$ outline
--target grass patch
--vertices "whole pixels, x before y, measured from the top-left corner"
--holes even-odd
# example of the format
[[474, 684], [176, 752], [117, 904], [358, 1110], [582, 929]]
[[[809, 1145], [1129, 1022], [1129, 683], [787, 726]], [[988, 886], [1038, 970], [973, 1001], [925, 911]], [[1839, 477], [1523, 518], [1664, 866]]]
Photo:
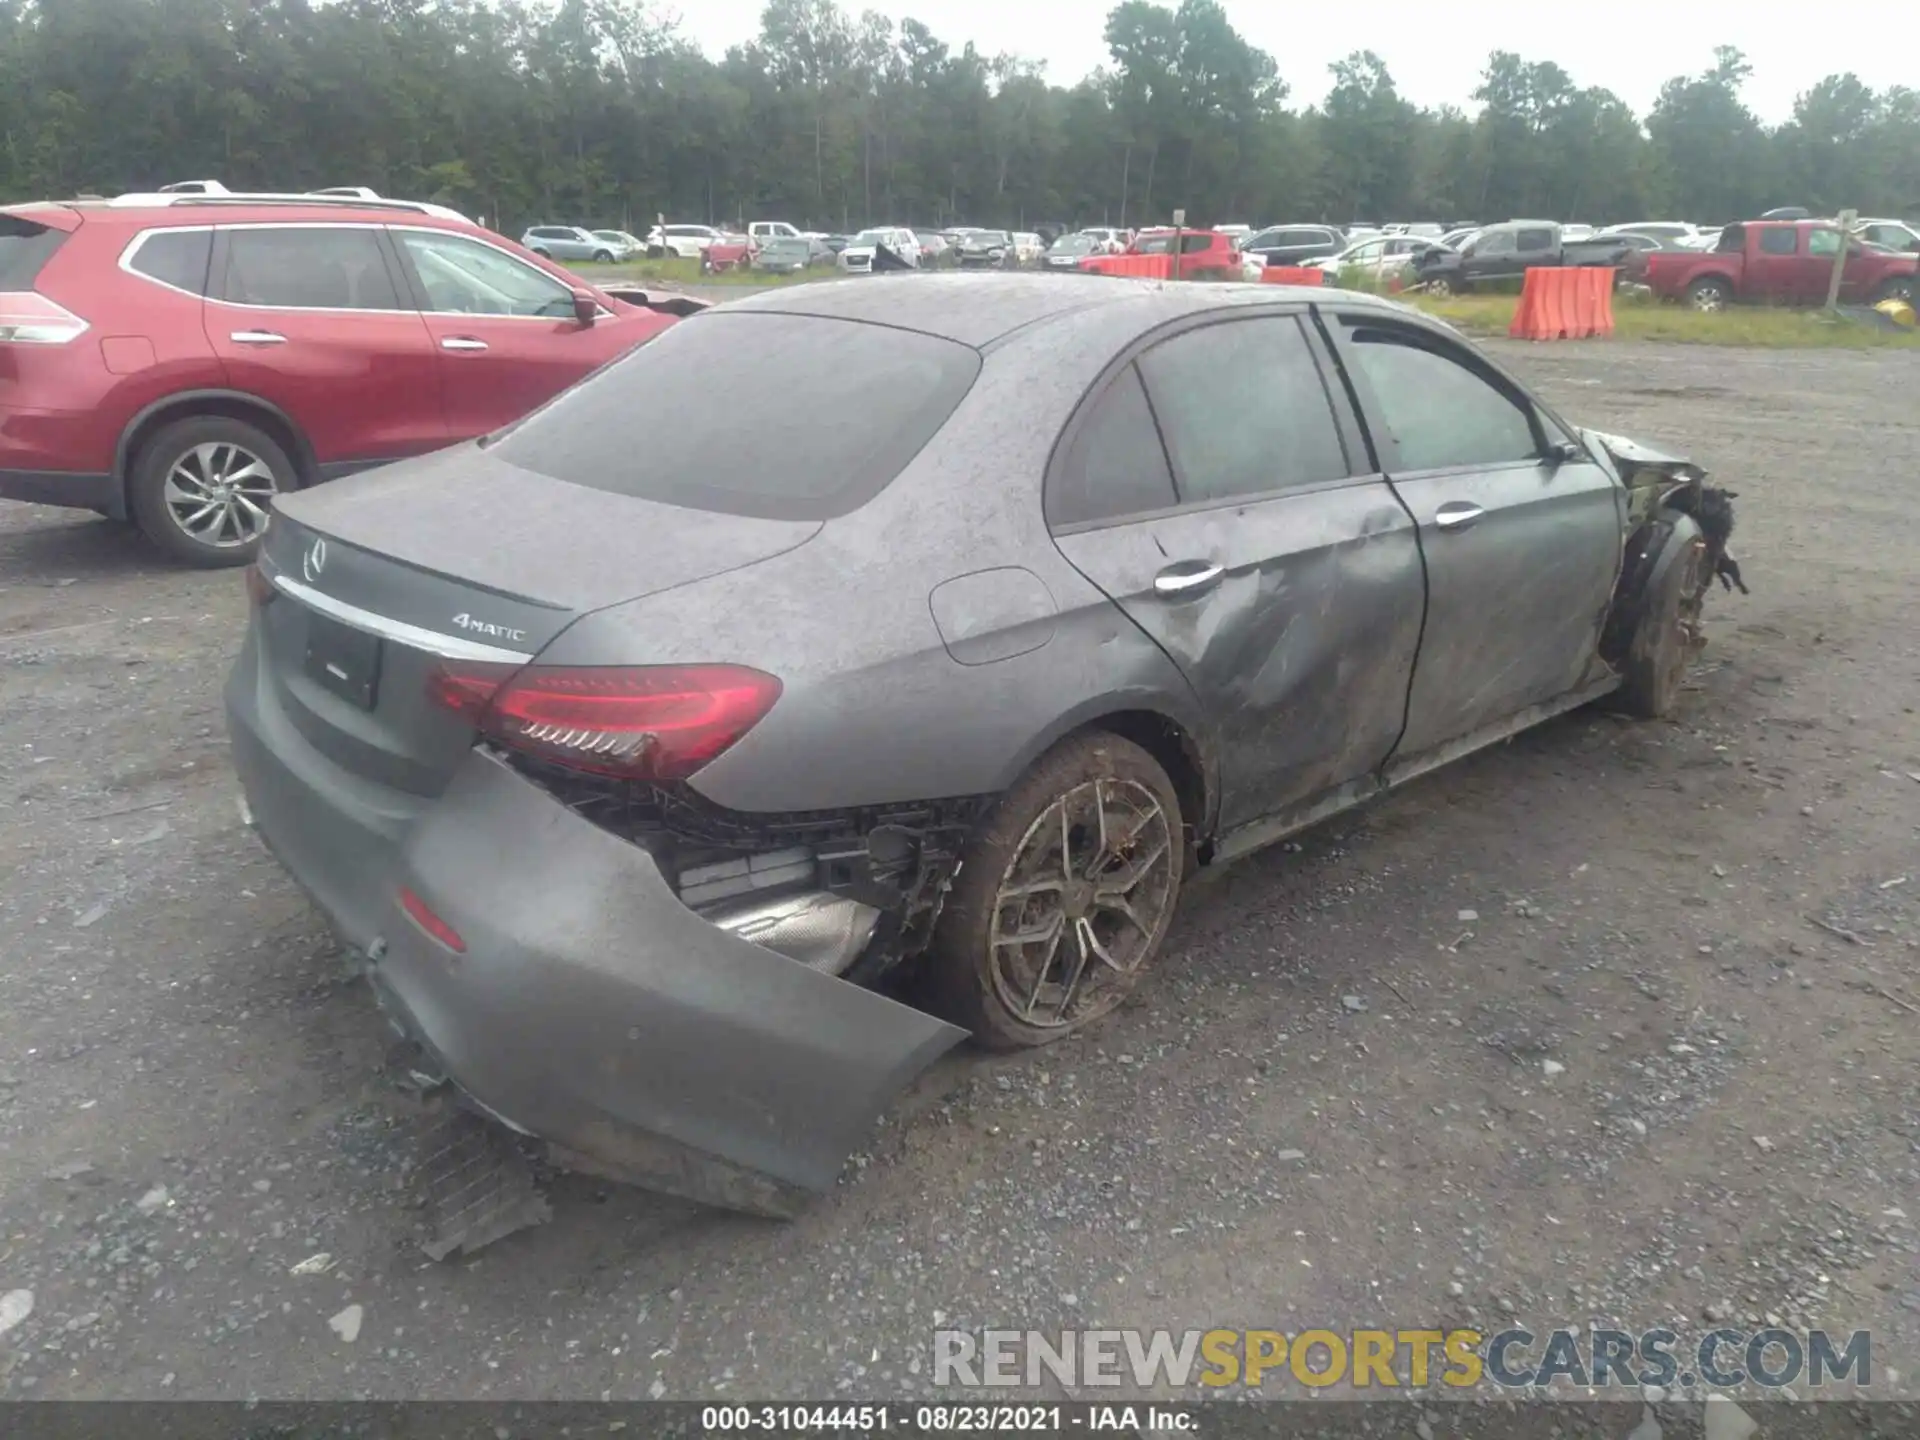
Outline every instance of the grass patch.
[[[1761, 307], [1741, 307], [1705, 314], [1684, 306], [1643, 299], [1615, 297], [1615, 339], [1764, 348], [1920, 348], [1920, 331], [1891, 332], [1867, 323], [1829, 316], [1820, 311]], [[1411, 293], [1401, 298], [1473, 335], [1506, 336], [1517, 304], [1513, 296], [1473, 295], [1434, 299]]]
[[576, 262], [568, 267], [593, 283], [621, 281], [639, 284], [670, 284], [680, 286], [740, 286], [756, 288], [794, 284], [829, 278], [838, 274], [837, 267], [821, 264], [795, 274], [775, 274], [753, 269], [733, 269], [713, 274], [702, 273], [698, 260], [689, 258], [668, 257], [660, 259], [643, 259], [611, 264]]

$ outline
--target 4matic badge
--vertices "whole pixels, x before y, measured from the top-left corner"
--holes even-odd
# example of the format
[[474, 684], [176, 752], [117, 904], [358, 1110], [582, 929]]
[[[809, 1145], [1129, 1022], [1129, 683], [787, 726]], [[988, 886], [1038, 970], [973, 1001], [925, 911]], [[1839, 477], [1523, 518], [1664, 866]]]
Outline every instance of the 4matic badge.
[[451, 623], [468, 632], [523, 642], [526, 638], [526, 631], [476, 619], [466, 612], [455, 615]]

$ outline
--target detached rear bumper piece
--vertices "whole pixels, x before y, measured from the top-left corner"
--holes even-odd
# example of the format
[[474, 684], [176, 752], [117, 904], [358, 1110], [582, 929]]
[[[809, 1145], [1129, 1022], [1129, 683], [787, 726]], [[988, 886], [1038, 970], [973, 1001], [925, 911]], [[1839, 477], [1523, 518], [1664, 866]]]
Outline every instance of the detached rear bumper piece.
[[[589, 823], [490, 754], [471, 752], [443, 794], [432, 801], [367, 787], [309, 746], [257, 680], [250, 642], [227, 688], [234, 756], [257, 831], [350, 943], [368, 957], [368, 976], [388, 1013], [480, 1107], [510, 1126], [553, 1143], [561, 1162], [725, 1208], [786, 1217], [828, 1186], [899, 1087], [964, 1036], [956, 1027], [730, 934], [684, 906], [645, 851]], [[415, 893], [465, 944], [460, 953], [428, 935], [399, 905], [401, 886]]]

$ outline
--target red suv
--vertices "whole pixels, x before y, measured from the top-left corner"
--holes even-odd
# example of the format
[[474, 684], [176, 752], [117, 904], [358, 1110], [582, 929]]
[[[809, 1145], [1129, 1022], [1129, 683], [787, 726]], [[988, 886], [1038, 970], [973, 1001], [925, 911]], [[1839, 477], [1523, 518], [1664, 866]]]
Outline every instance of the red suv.
[[617, 298], [438, 206], [372, 199], [166, 194], [0, 208], [0, 496], [130, 518], [167, 553], [210, 567], [245, 563], [256, 549], [275, 493], [435, 449], [498, 429], [673, 322], [676, 314]]

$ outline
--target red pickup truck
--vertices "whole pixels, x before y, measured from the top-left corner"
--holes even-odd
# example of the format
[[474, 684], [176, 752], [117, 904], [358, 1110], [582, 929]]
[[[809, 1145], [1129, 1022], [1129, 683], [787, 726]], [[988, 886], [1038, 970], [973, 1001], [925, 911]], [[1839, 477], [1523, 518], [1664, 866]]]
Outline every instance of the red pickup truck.
[[1698, 310], [1715, 311], [1737, 302], [1820, 306], [1826, 301], [1835, 255], [1846, 245], [1839, 299], [1847, 303], [1875, 303], [1898, 298], [1913, 303], [1920, 295], [1916, 277], [1920, 256], [1889, 253], [1846, 236], [1834, 224], [1817, 221], [1750, 221], [1726, 226], [1712, 252], [1652, 250], [1646, 257], [1645, 283], [1661, 299], [1683, 300]]

